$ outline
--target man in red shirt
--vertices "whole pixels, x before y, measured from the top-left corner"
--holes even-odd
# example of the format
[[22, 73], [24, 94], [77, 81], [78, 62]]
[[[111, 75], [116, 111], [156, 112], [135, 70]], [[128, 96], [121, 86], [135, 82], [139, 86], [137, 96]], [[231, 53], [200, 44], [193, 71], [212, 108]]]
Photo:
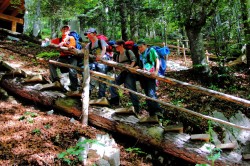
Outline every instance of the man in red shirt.
[[[61, 28], [61, 32], [62, 34], [61, 38], [56, 38], [51, 40], [51, 44], [57, 45], [61, 47], [75, 48], [76, 46], [76, 42], [74, 37], [73, 36], [69, 36], [70, 31], [70, 27], [67, 25], [66, 25]], [[77, 66], [77, 58], [71, 53], [73, 52], [65, 51], [61, 51], [60, 54], [59, 58], [56, 60], [59, 62], [66, 63], [72, 65]], [[72, 91], [76, 91], [79, 85], [78, 82], [77, 75], [77, 71], [74, 69], [70, 68], [68, 69], [69, 75], [69, 77], [71, 85], [69, 87]], [[60, 83], [60, 79], [57, 72], [57, 66], [53, 64], [49, 64], [50, 77], [52, 82], [59, 81]]]

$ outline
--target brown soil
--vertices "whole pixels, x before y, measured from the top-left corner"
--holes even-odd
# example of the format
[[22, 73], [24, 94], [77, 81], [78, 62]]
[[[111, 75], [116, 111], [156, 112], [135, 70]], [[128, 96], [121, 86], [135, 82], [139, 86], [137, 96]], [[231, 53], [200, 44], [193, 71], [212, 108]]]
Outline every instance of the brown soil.
[[[65, 165], [57, 157], [58, 154], [75, 145], [81, 135], [93, 140], [98, 133], [104, 134], [107, 131], [90, 126], [83, 128], [79, 121], [70, 122], [71, 118], [66, 116], [55, 110], [54, 114], [48, 116], [46, 112], [51, 110], [51, 109], [22, 99], [16, 95], [6, 97], [0, 93], [0, 115], [1, 127], [0, 131], [1, 135], [0, 140], [0, 165]], [[208, 88], [216, 88], [216, 90], [250, 100], [249, 75], [246, 65], [242, 64], [229, 69], [224, 75], [221, 68], [212, 66], [213, 74], [209, 79], [201, 75], [197, 75], [193, 70], [177, 71], [179, 72], [167, 70], [167, 76], [182, 81], [192, 84]], [[168, 102], [205, 114], [209, 114], [208, 110], [215, 110], [223, 112], [229, 117], [240, 110], [249, 117], [249, 109], [233, 103], [223, 101], [179, 87], [160, 82], [158, 89], [158, 93], [159, 99]], [[122, 137], [114, 133], [109, 133], [111, 137], [115, 138], [121, 150], [121, 165], [126, 166], [133, 166], [137, 165], [144, 166], [159, 165], [158, 157], [162, 155], [165, 159], [164, 165], [191, 165], [191, 164], [175, 158], [169, 155], [162, 154], [156, 150], [152, 152], [151, 148], [144, 145], [140, 145], [135, 139]], [[35, 57], [42, 49], [38, 47], [30, 46], [25, 46], [18, 43], [5, 44], [0, 45], [0, 59], [14, 64], [23, 63], [26, 70], [41, 73], [45, 76], [48, 76], [48, 65], [47, 60], [43, 61], [38, 61]], [[163, 107], [166, 111], [163, 118], [161, 119], [163, 123], [173, 124], [180, 122], [185, 125], [184, 133], [193, 133], [206, 132], [207, 128], [207, 121], [194, 117], [182, 112], [167, 107]], [[183, 57], [171, 54], [168, 59], [184, 65]], [[129, 152], [125, 149], [137, 147], [142, 149], [138, 152]], [[121, 104], [125, 106], [129, 101], [126, 92]], [[190, 58], [187, 58], [187, 66], [191, 66]], [[147, 159], [148, 154], [152, 155], [154, 159]], [[6, 48], [11, 46], [12, 51]]]

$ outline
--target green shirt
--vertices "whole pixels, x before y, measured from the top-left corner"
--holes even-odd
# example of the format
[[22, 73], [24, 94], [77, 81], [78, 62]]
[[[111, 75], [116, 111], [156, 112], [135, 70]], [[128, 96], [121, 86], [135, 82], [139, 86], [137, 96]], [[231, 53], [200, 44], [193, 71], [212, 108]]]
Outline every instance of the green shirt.
[[[140, 56], [140, 61], [141, 61], [143, 65], [142, 68], [147, 70], [148, 71], [154, 67], [155, 67], [155, 63], [157, 62], [155, 62], [158, 57], [158, 55], [155, 49], [151, 48], [147, 48]], [[148, 56], [150, 57], [147, 57]]]

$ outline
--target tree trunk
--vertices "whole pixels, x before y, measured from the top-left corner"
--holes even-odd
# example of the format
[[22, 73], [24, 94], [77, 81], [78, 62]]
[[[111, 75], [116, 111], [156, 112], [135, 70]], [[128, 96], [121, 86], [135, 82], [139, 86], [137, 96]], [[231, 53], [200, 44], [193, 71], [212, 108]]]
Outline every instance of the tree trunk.
[[126, 2], [125, 2], [122, 0], [118, 0], [118, 3], [119, 7], [118, 7], [120, 18], [121, 27], [122, 39], [126, 41], [127, 39], [128, 41], [127, 26], [127, 13]]
[[206, 58], [205, 55], [204, 48], [203, 39], [201, 31], [201, 28], [197, 27], [192, 27], [186, 26], [187, 35], [190, 42], [190, 48], [191, 56], [193, 64], [194, 69], [197, 69], [201, 73], [205, 74], [209, 74], [210, 73], [210, 69]]
[[35, 18], [33, 26], [33, 35], [34, 37], [38, 37], [41, 32], [41, 20], [40, 22], [41, 14], [40, 16], [41, 10], [41, 0], [38, 0], [36, 4], [36, 9]]
[[245, 37], [246, 45], [246, 50], [247, 64], [250, 69], [250, 25], [249, 21], [250, 17], [250, 13], [249, 11], [250, 5], [249, 1], [245, 0], [241, 0], [242, 17], [244, 28]]

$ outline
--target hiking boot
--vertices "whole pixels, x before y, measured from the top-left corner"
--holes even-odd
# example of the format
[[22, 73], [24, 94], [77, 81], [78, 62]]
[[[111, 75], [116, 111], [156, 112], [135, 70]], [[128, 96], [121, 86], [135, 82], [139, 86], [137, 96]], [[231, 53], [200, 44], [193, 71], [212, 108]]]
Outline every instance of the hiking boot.
[[155, 115], [153, 116], [145, 117], [140, 119], [139, 122], [140, 123], [159, 123], [159, 119], [158, 119], [157, 115]]
[[110, 106], [111, 105], [115, 105], [115, 106], [119, 105], [119, 97], [113, 97], [115, 98], [111, 98], [109, 101]]
[[70, 86], [67, 87], [69, 87], [71, 91], [77, 91], [78, 90], [77, 86], [68, 85]]

